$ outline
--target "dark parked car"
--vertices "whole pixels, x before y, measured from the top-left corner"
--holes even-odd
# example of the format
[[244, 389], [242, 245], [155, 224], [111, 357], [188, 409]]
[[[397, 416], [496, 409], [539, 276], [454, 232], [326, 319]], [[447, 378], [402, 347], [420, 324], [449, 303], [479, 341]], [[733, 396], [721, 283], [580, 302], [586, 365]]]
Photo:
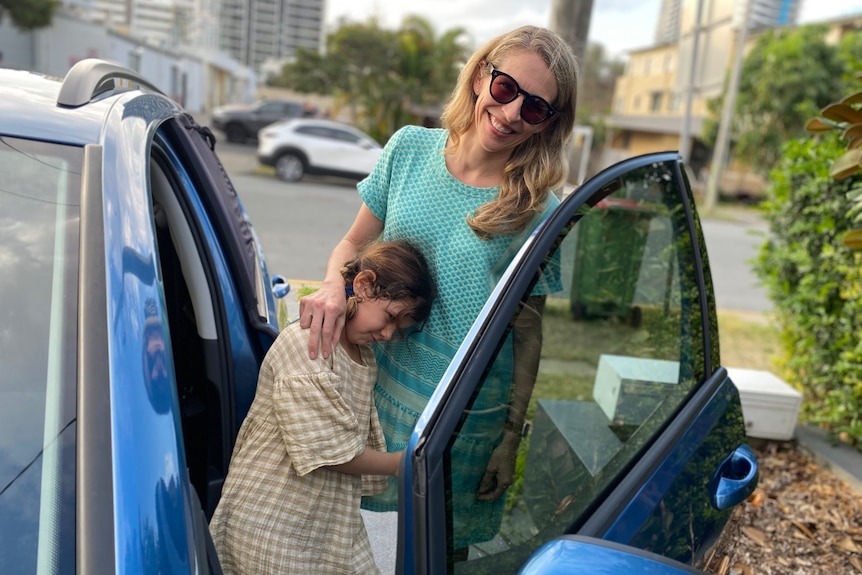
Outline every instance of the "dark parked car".
[[257, 138], [257, 134], [260, 129], [276, 121], [303, 116], [305, 109], [303, 102], [279, 100], [263, 100], [250, 105], [230, 105], [214, 108], [211, 118], [211, 123], [213, 127], [223, 132], [230, 142], [240, 143]]
[[[277, 334], [275, 303], [289, 288], [278, 275], [271, 279], [241, 201], [213, 151], [213, 135], [134, 72], [97, 60], [83, 60], [60, 81], [25, 72], [0, 69], [0, 267], [0, 310], [4, 327], [0, 334], [0, 563], [3, 573], [218, 573], [219, 567], [206, 524], [219, 498], [236, 433], [254, 395], [259, 364]], [[504, 573], [692, 574], [717, 540], [734, 507], [751, 493], [757, 483], [757, 462], [747, 446], [738, 392], [720, 362], [716, 316], [706, 248], [680, 157], [665, 153], [634, 158], [612, 167], [582, 185], [529, 237], [512, 245], [514, 262], [492, 279], [496, 287], [416, 424], [401, 470], [398, 561], [402, 574]], [[456, 505], [450, 477], [466, 464], [450, 451], [454, 437], [503, 431], [484, 428], [473, 402], [510, 378], [513, 368], [537, 374], [526, 423], [522, 429], [516, 476], [499, 516], [486, 520], [486, 537], [464, 550], [453, 549], [452, 530], [469, 510]], [[544, 338], [526, 344], [542, 346], [537, 369], [512, 359], [512, 324], [542, 320]], [[539, 284], [548, 295], [541, 307], [529, 296]]]

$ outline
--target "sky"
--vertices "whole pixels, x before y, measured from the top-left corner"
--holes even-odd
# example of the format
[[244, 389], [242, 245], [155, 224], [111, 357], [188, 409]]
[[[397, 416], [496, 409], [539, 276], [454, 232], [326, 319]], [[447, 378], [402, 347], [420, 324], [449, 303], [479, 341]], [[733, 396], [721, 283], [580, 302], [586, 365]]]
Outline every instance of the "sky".
[[[363, 22], [375, 15], [385, 28], [396, 29], [405, 15], [415, 14], [427, 18], [439, 33], [458, 26], [465, 28], [472, 37], [476, 46], [499, 34], [524, 24], [549, 25], [551, 0], [326, 0], [326, 22], [334, 29], [341, 17], [354, 22]], [[647, 47], [653, 44], [661, 0], [594, 0], [588, 41], [602, 44], [610, 57], [624, 58], [627, 51]], [[852, 14], [862, 14], [862, 0], [802, 0], [799, 23], [827, 20]]]

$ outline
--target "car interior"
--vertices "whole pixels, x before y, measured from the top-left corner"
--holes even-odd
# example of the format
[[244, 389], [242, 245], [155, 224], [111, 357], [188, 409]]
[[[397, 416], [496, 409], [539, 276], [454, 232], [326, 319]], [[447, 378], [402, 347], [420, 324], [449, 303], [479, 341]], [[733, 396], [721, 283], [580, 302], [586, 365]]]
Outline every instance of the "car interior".
[[233, 437], [226, 425], [232, 409], [229, 375], [224, 358], [230, 354], [219, 337], [219, 316], [224, 315], [215, 308], [213, 291], [217, 289], [218, 281], [210, 280], [212, 267], [208, 254], [199, 249], [201, 232], [190, 227], [191, 210], [179, 179], [164, 150], [154, 144], [151, 156], [150, 170], [153, 210], [173, 355], [187, 463], [191, 482], [203, 504], [207, 517], [214, 511], [229, 460]]

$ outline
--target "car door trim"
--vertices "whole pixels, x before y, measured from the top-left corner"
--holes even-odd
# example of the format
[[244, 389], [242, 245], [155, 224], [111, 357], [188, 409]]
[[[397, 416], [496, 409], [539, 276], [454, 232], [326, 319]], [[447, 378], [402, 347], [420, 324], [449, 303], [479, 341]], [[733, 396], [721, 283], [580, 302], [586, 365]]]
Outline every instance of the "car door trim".
[[108, 351], [107, 300], [102, 186], [103, 146], [87, 144], [84, 148], [81, 207], [80, 272], [78, 298], [78, 379], [76, 509], [77, 538], [76, 547], [77, 573], [113, 572], [115, 563], [114, 516], [110, 377]]

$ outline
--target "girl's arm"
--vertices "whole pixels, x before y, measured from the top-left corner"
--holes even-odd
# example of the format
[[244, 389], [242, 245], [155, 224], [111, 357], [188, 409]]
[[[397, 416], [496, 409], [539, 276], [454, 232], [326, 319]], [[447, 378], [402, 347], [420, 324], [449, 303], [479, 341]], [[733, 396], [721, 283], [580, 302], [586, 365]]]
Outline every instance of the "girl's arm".
[[344, 473], [355, 475], [387, 475], [398, 477], [398, 472], [401, 458], [404, 452], [383, 452], [365, 448], [365, 450], [352, 460], [342, 464], [327, 466], [327, 468]]

